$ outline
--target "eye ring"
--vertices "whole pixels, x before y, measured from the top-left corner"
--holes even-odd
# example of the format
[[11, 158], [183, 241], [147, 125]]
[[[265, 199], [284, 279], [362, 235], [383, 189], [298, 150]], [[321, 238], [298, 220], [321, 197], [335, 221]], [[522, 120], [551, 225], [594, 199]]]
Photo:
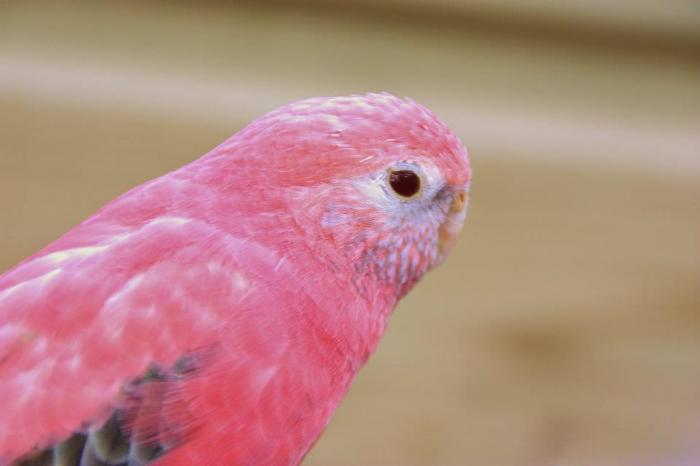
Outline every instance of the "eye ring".
[[389, 169], [387, 178], [389, 186], [394, 193], [403, 200], [410, 200], [419, 196], [423, 188], [423, 182], [421, 176], [413, 170], [405, 168], [399, 169]]

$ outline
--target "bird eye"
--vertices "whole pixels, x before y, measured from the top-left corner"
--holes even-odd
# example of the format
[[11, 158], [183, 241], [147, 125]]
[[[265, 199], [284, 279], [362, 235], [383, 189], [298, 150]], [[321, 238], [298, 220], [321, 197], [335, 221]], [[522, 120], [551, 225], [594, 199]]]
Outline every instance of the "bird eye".
[[403, 169], [401, 170], [389, 170], [389, 183], [393, 191], [402, 198], [407, 199], [411, 199], [421, 192], [421, 177], [412, 170]]

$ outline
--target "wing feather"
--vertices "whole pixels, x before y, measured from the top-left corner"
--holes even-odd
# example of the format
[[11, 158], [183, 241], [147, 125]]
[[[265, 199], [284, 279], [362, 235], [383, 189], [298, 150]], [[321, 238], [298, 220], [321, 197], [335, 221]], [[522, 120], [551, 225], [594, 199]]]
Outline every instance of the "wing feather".
[[[244, 278], [247, 270], [266, 262], [269, 271], [276, 258], [265, 249], [226, 234], [203, 222], [163, 216], [132, 229], [109, 227], [110, 235], [92, 235], [93, 243], [61, 249], [61, 241], [67, 244], [80, 243], [73, 238], [63, 239], [0, 277], [0, 399], [3, 405], [0, 420], [0, 463], [64, 440], [77, 430], [105, 422], [119, 401], [124, 386], [142, 374], [154, 362], [169, 368], [182, 354], [212, 343], [221, 324], [249, 294], [254, 283]], [[80, 235], [79, 229], [68, 234]]]

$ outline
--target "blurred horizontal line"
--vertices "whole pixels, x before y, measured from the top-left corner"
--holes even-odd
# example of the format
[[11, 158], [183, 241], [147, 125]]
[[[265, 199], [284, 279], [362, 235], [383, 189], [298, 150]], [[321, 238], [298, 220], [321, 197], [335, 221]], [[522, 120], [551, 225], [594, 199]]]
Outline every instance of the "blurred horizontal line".
[[[631, 169], [694, 177], [700, 175], [700, 134], [690, 125], [686, 128], [670, 127], [610, 118], [606, 120], [599, 115], [565, 114], [547, 114], [524, 107], [522, 103], [507, 107], [463, 107], [456, 102], [435, 96], [430, 105], [467, 144], [478, 166], [478, 159], [518, 157], [529, 160], [543, 160], [551, 163], [592, 165], [607, 168]], [[293, 99], [312, 95], [313, 89], [291, 88], [261, 79], [247, 82], [215, 81], [165, 73], [147, 73], [134, 69], [113, 69], [82, 63], [70, 63], [4, 55], [0, 57], [0, 94], [21, 96], [36, 102], [60, 102], [76, 107], [115, 112], [135, 112], [161, 118], [184, 119], [233, 129], [264, 112]]]
[[700, 65], [700, 29], [674, 27], [671, 23], [662, 30], [642, 26], [630, 20], [627, 25], [617, 21], [586, 20], [575, 15], [567, 17], [562, 15], [533, 14], [538, 8], [524, 8], [514, 3], [514, 8], [489, 9], [484, 7], [484, 3], [415, 1], [399, 3], [383, 0], [269, 0], [263, 3], [250, 0], [238, 0], [238, 3], [249, 3], [270, 8], [302, 10], [309, 15], [317, 14], [343, 18], [351, 17], [382, 23], [412, 24], [416, 28], [431, 28], [443, 32], [447, 30], [457, 31], [480, 32], [487, 35], [506, 37], [520, 41], [528, 41], [547, 44], [551, 46], [583, 48], [608, 53], [679, 60]]

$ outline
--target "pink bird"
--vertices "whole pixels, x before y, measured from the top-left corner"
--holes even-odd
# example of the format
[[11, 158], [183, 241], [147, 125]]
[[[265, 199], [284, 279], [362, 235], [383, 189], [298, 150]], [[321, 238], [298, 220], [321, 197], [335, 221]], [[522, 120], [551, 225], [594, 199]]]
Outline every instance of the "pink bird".
[[397, 303], [429, 269], [443, 261], [465, 219], [471, 173], [467, 152], [456, 136], [424, 106], [385, 93], [359, 96], [311, 99], [292, 103], [263, 116], [196, 161], [135, 188], [110, 203], [49, 246], [0, 276], [0, 464], [20, 464], [297, 465], [316, 441], [359, 370], [375, 348]]

